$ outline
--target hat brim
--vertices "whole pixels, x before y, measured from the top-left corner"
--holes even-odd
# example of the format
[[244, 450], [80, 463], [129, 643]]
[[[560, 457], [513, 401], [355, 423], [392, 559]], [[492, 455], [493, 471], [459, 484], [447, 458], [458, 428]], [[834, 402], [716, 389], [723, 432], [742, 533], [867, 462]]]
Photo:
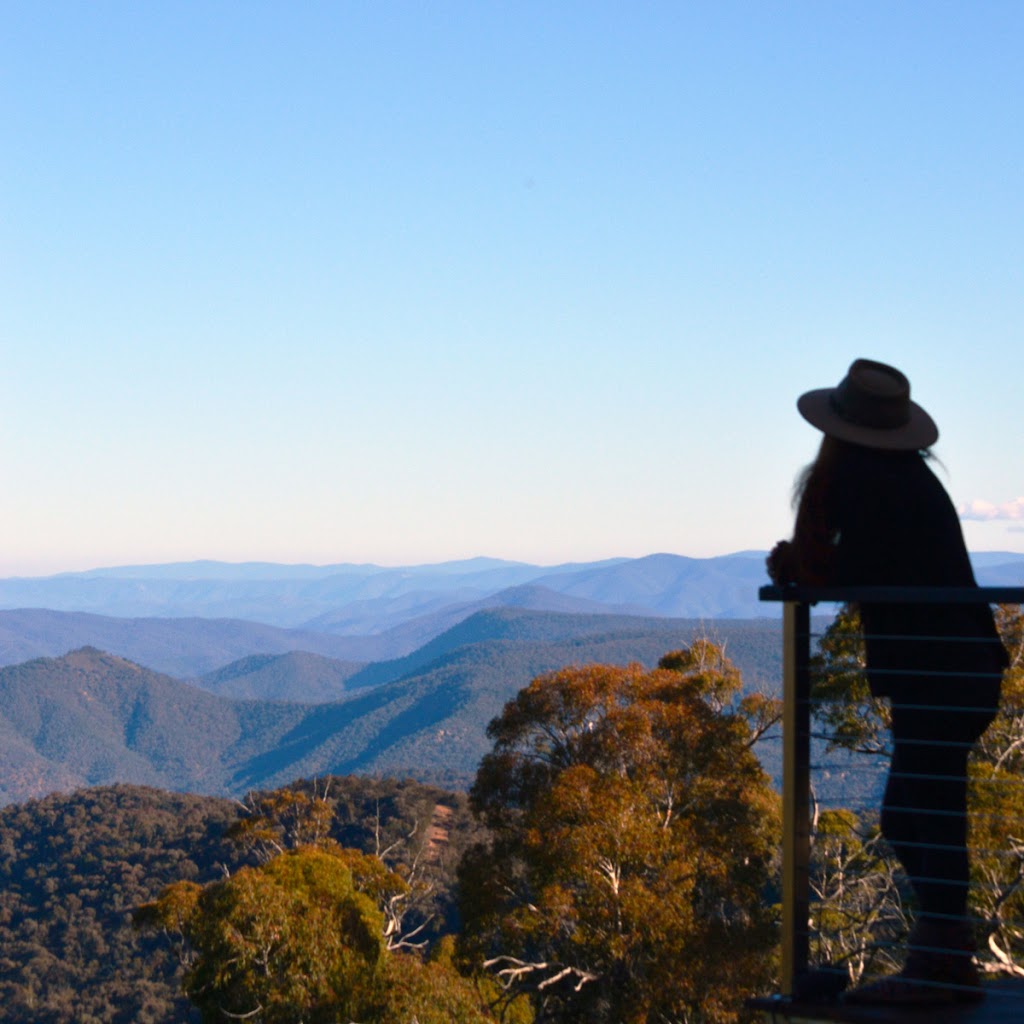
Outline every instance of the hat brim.
[[938, 429], [931, 417], [922, 407], [910, 401], [910, 416], [907, 423], [893, 428], [875, 428], [858, 425], [843, 418], [836, 411], [831, 400], [836, 388], [825, 388], [810, 391], [800, 396], [797, 402], [797, 408], [804, 419], [827, 435], [842, 440], [872, 448], [899, 451], [921, 450], [929, 447], [935, 443], [939, 435]]

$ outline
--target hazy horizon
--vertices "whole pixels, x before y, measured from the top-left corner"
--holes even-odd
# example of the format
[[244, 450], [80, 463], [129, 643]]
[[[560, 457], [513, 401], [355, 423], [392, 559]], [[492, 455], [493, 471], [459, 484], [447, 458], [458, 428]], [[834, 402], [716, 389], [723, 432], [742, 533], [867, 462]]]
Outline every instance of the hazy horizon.
[[[395, 570], [466, 564], [477, 562], [527, 566], [546, 569], [572, 565], [592, 565], [664, 556], [701, 560], [739, 557], [760, 558], [766, 556], [769, 549], [744, 549], [703, 556], [690, 555], [683, 552], [651, 552], [636, 556], [612, 556], [594, 559], [557, 559], [550, 561], [533, 561], [489, 555], [474, 555], [450, 559], [421, 561], [381, 562], [343, 560], [335, 562], [287, 562], [259, 559], [234, 559], [201, 558], [160, 562], [122, 563], [63, 569], [50, 572], [21, 574], [17, 573], [0, 574], [0, 579], [42, 579], [59, 576], [153, 569], [193, 568], [203, 566], [231, 568], [262, 567], [269, 568], [323, 570], [338, 568]], [[1002, 549], [971, 549], [970, 554], [973, 559], [981, 558], [987, 562], [993, 557], [1007, 556], [1011, 561], [1024, 560], [1024, 553]]]

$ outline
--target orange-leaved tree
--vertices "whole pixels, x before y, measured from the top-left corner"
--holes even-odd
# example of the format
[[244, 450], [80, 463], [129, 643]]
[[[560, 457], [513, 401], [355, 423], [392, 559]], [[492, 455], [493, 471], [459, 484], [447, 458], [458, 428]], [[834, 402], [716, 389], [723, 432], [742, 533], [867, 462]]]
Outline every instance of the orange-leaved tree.
[[483, 759], [470, 798], [492, 833], [492, 840], [469, 851], [461, 867], [464, 954], [494, 970], [511, 993], [531, 993], [539, 1021], [644, 1022], [724, 1022], [739, 1019], [744, 995], [770, 983], [775, 932], [767, 897], [777, 840], [777, 798], [751, 746], [777, 718], [777, 702], [756, 693], [742, 698], [740, 675], [719, 646], [703, 638], [685, 650], [666, 655], [655, 669], [598, 665], [565, 669], [533, 680], [488, 727], [495, 749]]

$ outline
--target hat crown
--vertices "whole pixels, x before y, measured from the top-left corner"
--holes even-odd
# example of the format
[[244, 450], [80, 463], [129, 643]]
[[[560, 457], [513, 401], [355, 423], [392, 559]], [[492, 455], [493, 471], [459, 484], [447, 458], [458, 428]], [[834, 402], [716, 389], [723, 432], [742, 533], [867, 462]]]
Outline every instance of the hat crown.
[[874, 429], [895, 429], [907, 424], [911, 417], [910, 385], [907, 377], [896, 368], [867, 359], [857, 359], [851, 366], [847, 375], [831, 395], [831, 404], [836, 414], [851, 424]]

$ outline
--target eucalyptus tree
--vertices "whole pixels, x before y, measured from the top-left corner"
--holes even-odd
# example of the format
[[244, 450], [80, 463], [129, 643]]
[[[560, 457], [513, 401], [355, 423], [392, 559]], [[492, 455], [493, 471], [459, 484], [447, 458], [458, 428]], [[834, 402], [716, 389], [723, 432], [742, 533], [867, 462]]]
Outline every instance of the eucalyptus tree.
[[742, 695], [740, 674], [715, 643], [703, 640], [664, 657], [656, 669], [599, 665], [568, 668], [539, 677], [517, 695], [488, 727], [495, 748], [482, 761], [470, 798], [493, 837], [467, 853], [461, 868], [464, 954], [493, 971], [510, 993], [530, 993], [539, 1021], [722, 1022], [738, 1019], [744, 995], [770, 983], [776, 933], [768, 896], [777, 844], [777, 798], [752, 748], [755, 741], [778, 717], [777, 702], [758, 694]]

